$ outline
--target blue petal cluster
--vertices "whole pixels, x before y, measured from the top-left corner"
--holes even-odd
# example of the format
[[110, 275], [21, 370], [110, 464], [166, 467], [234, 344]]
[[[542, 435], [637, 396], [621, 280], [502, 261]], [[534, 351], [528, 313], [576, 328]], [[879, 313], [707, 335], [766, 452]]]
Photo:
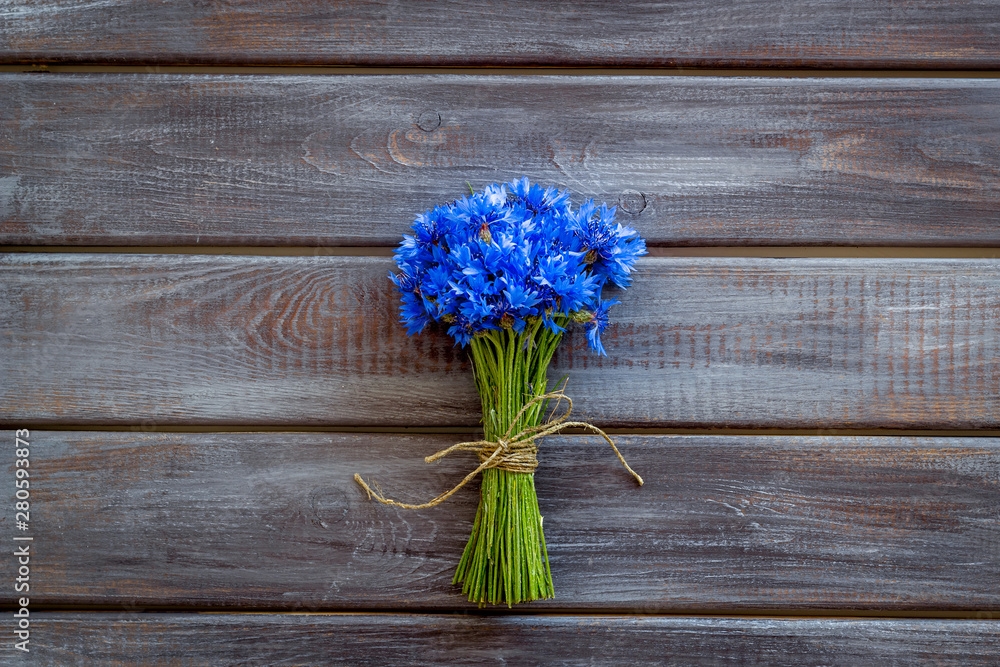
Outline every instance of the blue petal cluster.
[[389, 276], [402, 296], [401, 320], [410, 335], [418, 333], [433, 320], [444, 323], [457, 344], [464, 346], [481, 331], [508, 329], [518, 332], [539, 321], [553, 332], [561, 332], [570, 319], [586, 324], [589, 346], [600, 354], [606, 354], [599, 338], [608, 322], [608, 308], [617, 301], [600, 299], [603, 286], [610, 283], [626, 289], [635, 260], [647, 252], [645, 242], [635, 230], [615, 222], [615, 208], [588, 200], [574, 211], [568, 192], [533, 184], [526, 177], [502, 185], [492, 184], [480, 192], [418, 215], [394, 256], [400, 273]]

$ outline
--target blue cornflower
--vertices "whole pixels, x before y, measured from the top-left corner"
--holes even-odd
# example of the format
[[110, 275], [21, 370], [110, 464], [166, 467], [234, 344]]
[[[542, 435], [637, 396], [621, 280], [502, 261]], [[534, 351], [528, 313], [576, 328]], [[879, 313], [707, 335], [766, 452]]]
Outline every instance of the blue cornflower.
[[526, 286], [523, 280], [510, 279], [503, 277], [500, 281], [504, 288], [503, 293], [510, 304], [511, 308], [520, 314], [534, 314], [532, 307], [539, 302], [538, 293]]
[[600, 335], [608, 325], [608, 309], [613, 305], [619, 302], [614, 298], [604, 301], [598, 300], [597, 306], [593, 311], [589, 313], [589, 318], [582, 320], [587, 329], [587, 337], [591, 348], [595, 350], [599, 355], [607, 356], [605, 349], [600, 339]]
[[544, 189], [536, 184], [530, 184], [526, 176], [509, 184], [513, 195], [533, 214], [545, 214], [553, 210], [565, 211], [569, 204], [569, 193], [565, 191], [559, 192], [552, 186]]
[[424, 302], [424, 298], [416, 291], [409, 291], [400, 286], [401, 300], [402, 301], [400, 323], [406, 326], [408, 335], [414, 335], [421, 332], [426, 325], [430, 322], [432, 318], [428, 313]]
[[638, 257], [646, 254], [645, 241], [638, 237], [638, 231], [614, 222], [616, 207], [609, 209], [606, 204], [601, 204], [599, 211], [592, 200], [587, 200], [571, 218], [568, 226], [581, 242], [585, 262], [592, 267], [593, 272], [597, 275], [606, 277], [623, 289], [628, 286], [631, 280], [629, 276], [632, 266]]
[[461, 233], [467, 234], [470, 239], [477, 237], [488, 242], [494, 229], [503, 228], [508, 221], [512, 211], [506, 204], [506, 194], [502, 199], [503, 203], [499, 203], [501, 198], [488, 190], [484, 194], [468, 196], [456, 201], [449, 217]]
[[437, 245], [449, 230], [447, 215], [447, 208], [442, 206], [437, 206], [432, 210], [418, 215], [412, 227], [415, 233], [415, 237], [418, 243], [425, 246], [432, 245]]
[[475, 330], [472, 323], [460, 314], [453, 316], [452, 323], [448, 330], [448, 334], [451, 335], [458, 345], [462, 347], [466, 346], [472, 339], [475, 334]]

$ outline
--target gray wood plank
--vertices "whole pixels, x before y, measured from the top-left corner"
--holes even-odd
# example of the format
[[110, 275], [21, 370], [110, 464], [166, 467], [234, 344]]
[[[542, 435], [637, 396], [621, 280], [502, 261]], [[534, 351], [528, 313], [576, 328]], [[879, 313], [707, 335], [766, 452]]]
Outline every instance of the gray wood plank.
[[[14, 253], [0, 257], [0, 350], [0, 420], [8, 424], [153, 424], [476, 426], [480, 408], [466, 354], [436, 328], [411, 339], [397, 322], [399, 301], [387, 276], [393, 264], [388, 258]], [[622, 299], [603, 338], [610, 356], [601, 358], [588, 351], [583, 328], [574, 329], [558, 350], [549, 375], [552, 383], [567, 373], [578, 416], [608, 426], [997, 428], [1000, 423], [1000, 263], [994, 260], [642, 258], [633, 288]]]
[[421, 2], [417, 0], [354, 0], [334, 4], [308, 0], [290, 5], [253, 0], [238, 5], [210, 3], [166, 4], [116, 0], [86, 4], [39, 0], [14, 0], [0, 16], [0, 62], [95, 62], [153, 64], [191, 63], [195, 64], [486, 65], [725, 67], [996, 68], [1000, 62], [1000, 23], [994, 2], [909, 3], [903, 6], [859, 0], [778, 0], [717, 3], [706, 1], [627, 3], [603, 2], [533, 3], [529, 0]]
[[397, 245], [416, 214], [467, 193], [466, 180], [477, 188], [523, 176], [572, 190], [577, 205], [588, 196], [620, 207], [619, 215], [656, 245], [762, 245], [783, 244], [1000, 246], [1000, 81], [985, 79], [805, 79], [618, 76], [505, 76], [405, 75], [400, 76], [4, 75], [0, 80], [0, 243], [123, 245]]
[[[1000, 610], [1000, 438], [722, 436], [619, 436], [617, 445], [646, 484], [637, 487], [600, 437], [558, 436], [543, 441], [536, 480], [557, 598], [523, 607], [525, 611], [581, 610], [628, 613], [813, 610]], [[336, 610], [474, 610], [451, 580], [479, 502], [475, 483], [436, 508], [414, 511], [387, 507], [370, 500], [352, 478], [355, 472], [376, 480], [391, 497], [420, 503], [451, 487], [475, 465], [475, 457], [455, 455], [427, 465], [422, 458], [458, 440], [458, 436], [312, 433], [150, 433], [31, 431], [31, 530], [16, 531], [11, 515], [0, 523], [0, 538], [12, 545], [12, 535], [32, 536], [32, 605], [100, 605], [126, 608]], [[8, 586], [0, 600], [9, 604], [16, 596]]]
[[964, 667], [995, 664], [998, 624], [988, 620], [595, 617], [518, 616], [211, 614], [41, 613], [33, 616], [32, 654], [18, 656], [6, 642], [1, 650], [9, 664], [118, 665], [290, 665], [313, 664], [361, 666], [395, 664], [448, 665], [492, 664], [599, 665], [703, 665], [846, 666], [923, 665]]

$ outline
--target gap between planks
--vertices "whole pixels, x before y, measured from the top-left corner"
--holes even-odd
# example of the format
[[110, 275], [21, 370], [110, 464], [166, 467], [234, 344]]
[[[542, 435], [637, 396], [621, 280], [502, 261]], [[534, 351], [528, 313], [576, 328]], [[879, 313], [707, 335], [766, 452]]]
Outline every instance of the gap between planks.
[[[144, 425], [40, 424], [17, 422], [0, 422], [0, 430], [25, 429], [37, 431], [200, 433], [216, 434], [235, 433], [349, 433], [399, 435], [464, 435], [478, 433], [478, 429], [471, 427], [381, 427], [372, 425], [360, 426], [320, 426], [254, 425], [243, 428], [230, 425], [176, 425], [148, 426]], [[994, 429], [973, 430], [969, 429], [863, 429], [837, 428], [815, 429], [771, 428], [750, 429], [708, 427], [704, 428], [604, 428], [605, 433], [614, 436], [691, 435], [732, 436], [784, 436], [791, 437], [814, 436], [857, 437], [978, 437], [989, 438], [1000, 437], [1000, 430]], [[563, 430], [563, 435], [590, 435], [588, 431], [576, 428]]]
[[[385, 617], [390, 616], [421, 617], [447, 617], [470, 616], [484, 617], [589, 618], [679, 618], [789, 620], [813, 619], [822, 620], [895, 620], [918, 619], [1000, 621], [1000, 610], [933, 611], [878, 610], [813, 609], [772, 611], [725, 609], [710, 611], [700, 610], [696, 613], [635, 611], [627, 609], [618, 610], [556, 609], [533, 610], [525, 608], [441, 609], [401, 611], [397, 609], [369, 610], [291, 611], [286, 609], [252, 608], [217, 606], [208, 608], [176, 606], [68, 605], [33, 604], [31, 609], [40, 613], [91, 613], [96, 615], [125, 611], [138, 614], [175, 614], [186, 613], [232, 615], [307, 616], [332, 616]], [[0, 604], [0, 613], [15, 610], [14, 606]]]
[[[895, 246], [764, 246], [718, 247], [706, 246], [702, 247], [649, 247], [649, 257], [745, 257], [768, 258], [936, 258], [955, 259], [1000, 258], [1000, 247]], [[396, 248], [375, 246], [294, 246], [286, 247], [264, 246], [86, 246], [0, 245], [0, 253], [66, 253], [222, 255], [271, 256], [336, 256], [391, 257]]]
[[528, 67], [483, 66], [471, 67], [409, 67], [405, 66], [385, 67], [355, 66], [253, 66], [163, 65], [67, 65], [36, 63], [32, 64], [0, 64], [0, 72], [27, 73], [116, 73], [181, 74], [252, 74], [275, 75], [338, 75], [349, 74], [372, 75], [451, 74], [486, 76], [515, 75], [535, 76], [558, 75], [596, 76], [601, 75], [642, 76], [812, 78], [862, 77], [867, 78], [1000, 78], [999, 70], [858, 69], [782, 68], [748, 68], [652, 67], [644, 68], [584, 67], [554, 67], [550, 66]]

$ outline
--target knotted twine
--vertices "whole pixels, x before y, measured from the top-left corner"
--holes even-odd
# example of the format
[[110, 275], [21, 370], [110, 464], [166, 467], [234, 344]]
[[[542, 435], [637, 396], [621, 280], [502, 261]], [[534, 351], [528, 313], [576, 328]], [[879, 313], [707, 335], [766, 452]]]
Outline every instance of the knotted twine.
[[[643, 479], [631, 469], [611, 438], [601, 429], [586, 422], [568, 421], [572, 408], [572, 400], [561, 389], [535, 397], [522, 407], [502, 438], [495, 440], [481, 440], [458, 443], [426, 457], [424, 462], [431, 463], [455, 451], [472, 451], [478, 455], [480, 465], [450, 490], [423, 504], [407, 504], [386, 498], [382, 493], [371, 488], [357, 473], [354, 477], [355, 481], [364, 488], [368, 496], [384, 504], [407, 509], [421, 509], [436, 506], [451, 496], [477, 475], [490, 467], [513, 472], [532, 473], [538, 467], [536, 440], [572, 427], [580, 427], [602, 436], [612, 448], [622, 464], [641, 486]], [[557, 399], [557, 406], [565, 399], [568, 406], [563, 414], [539, 425], [527, 427], [516, 433], [511, 432], [525, 412], [538, 403], [553, 398]]]

